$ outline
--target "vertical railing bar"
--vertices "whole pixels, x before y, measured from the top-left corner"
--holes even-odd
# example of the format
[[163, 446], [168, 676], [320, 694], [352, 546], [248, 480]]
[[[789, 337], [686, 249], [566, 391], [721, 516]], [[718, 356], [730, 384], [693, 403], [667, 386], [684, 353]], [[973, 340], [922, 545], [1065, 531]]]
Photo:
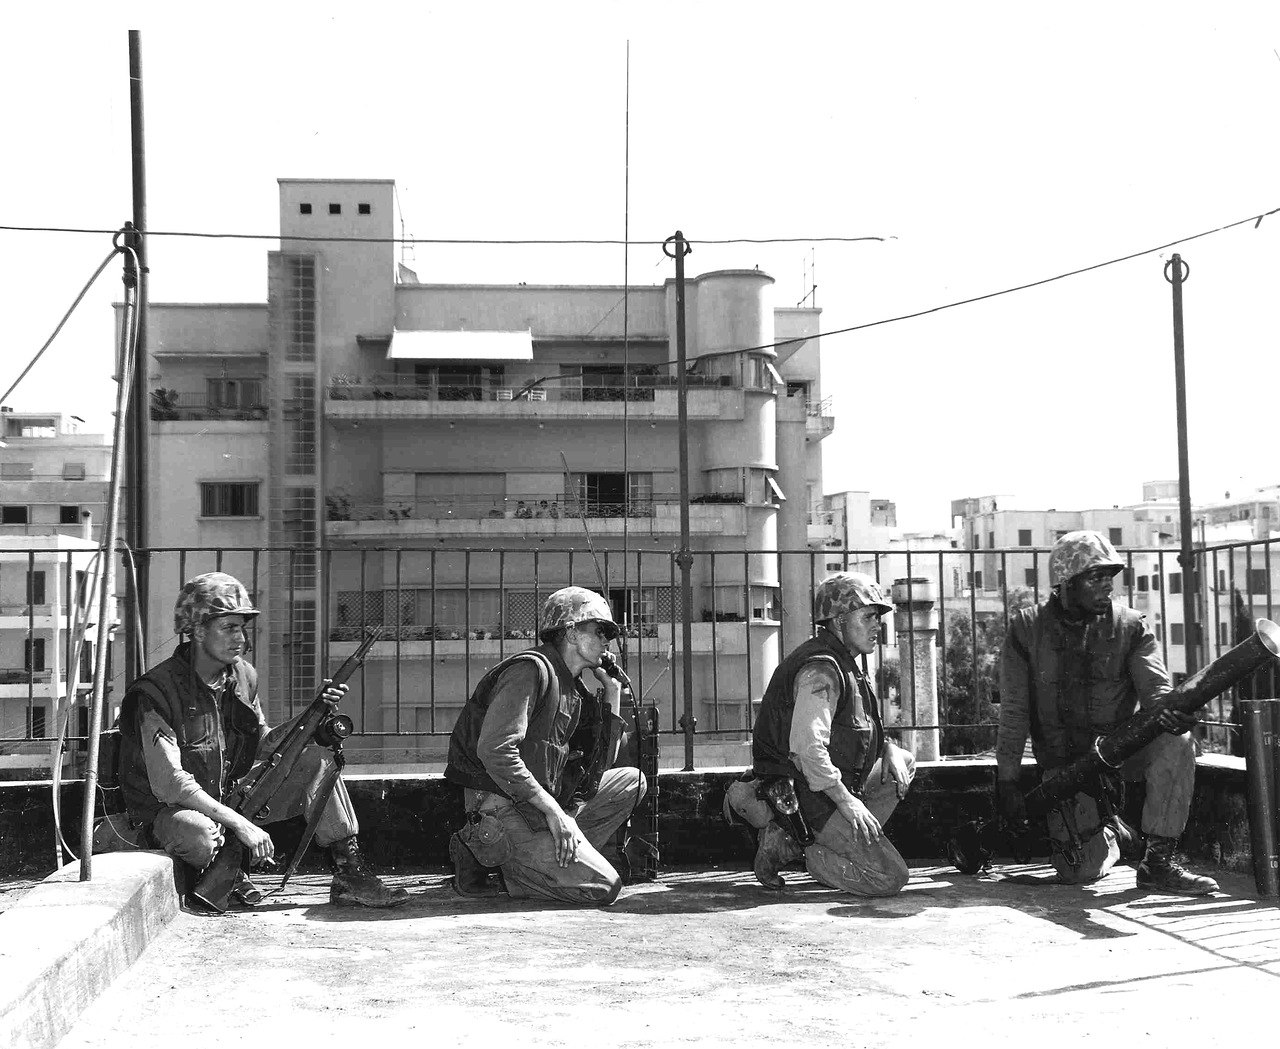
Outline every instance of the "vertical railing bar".
[[296, 597], [296, 547], [290, 547], [288, 551], [288, 589], [287, 650], [287, 709], [288, 717], [292, 717], [294, 713], [295, 687], [294, 677], [296, 636], [295, 631]]
[[433, 735], [436, 731], [436, 697], [437, 693], [436, 680], [437, 642], [439, 631], [437, 620], [437, 596], [436, 591], [437, 569], [437, 550], [431, 549], [428, 569], [429, 571], [430, 617], [431, 621], [430, 640], [430, 670], [429, 730]]
[[746, 652], [746, 667], [747, 689], [746, 702], [748, 714], [748, 720], [751, 720], [751, 714], [753, 703], [753, 686], [750, 605], [750, 581], [749, 554], [745, 549], [743, 555], [744, 577], [744, 633]]
[[[395, 641], [395, 731], [399, 734], [402, 730], [402, 715], [401, 711], [402, 697], [402, 641], [405, 623], [402, 586], [402, 561], [403, 549], [397, 545], [395, 549], [395, 613], [394, 617]], [[415, 736], [415, 748], [422, 743]], [[384, 621], [386, 611], [384, 603]]]
[[1160, 606], [1161, 634], [1162, 659], [1167, 669], [1169, 661], [1168, 649], [1170, 629], [1166, 614], [1166, 601], [1165, 597], [1167, 585], [1164, 566], [1164, 550], [1157, 550], [1157, 566], [1160, 582], [1159, 590], [1160, 594], [1159, 602]]
[[713, 700], [716, 711], [716, 728], [719, 729], [718, 718], [719, 702], [718, 679], [718, 645], [717, 641], [718, 633], [718, 595], [716, 587], [716, 568], [717, 552], [712, 551], [709, 556], [709, 572], [711, 620], [710, 626], [711, 644], [711, 665]]
[[471, 623], [471, 549], [463, 551], [464, 562], [464, 695], [469, 697], [471, 693], [470, 681], [472, 628]]

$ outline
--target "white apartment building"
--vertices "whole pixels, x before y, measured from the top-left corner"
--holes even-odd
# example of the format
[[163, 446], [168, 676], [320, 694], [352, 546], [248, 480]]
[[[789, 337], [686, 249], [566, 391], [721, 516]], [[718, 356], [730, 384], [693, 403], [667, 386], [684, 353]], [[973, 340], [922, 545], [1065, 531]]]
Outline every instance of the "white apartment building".
[[84, 433], [82, 419], [59, 412], [28, 412], [0, 408], [0, 778], [17, 779], [48, 775], [51, 748], [43, 739], [56, 735], [59, 704], [70, 696], [76, 705], [68, 726], [70, 735], [86, 735], [96, 633], [76, 652], [74, 640], [81, 619], [96, 619], [96, 608], [86, 610], [97, 545], [93, 537], [102, 529], [112, 450], [107, 435]]
[[[671, 731], [683, 666], [679, 572], [674, 563], [680, 535], [674, 280], [654, 286], [427, 285], [395, 261], [392, 181], [281, 179], [279, 183], [281, 250], [267, 252], [267, 303], [152, 303], [149, 319], [152, 513], [152, 557], [149, 643], [153, 660], [168, 650], [173, 597], [183, 578], [218, 566], [243, 578], [263, 609], [255, 656], [272, 720], [312, 697], [323, 665], [334, 666], [372, 623], [389, 627], [352, 691], [363, 758], [437, 759], [462, 702], [487, 667], [531, 642], [542, 599], [566, 583], [604, 589], [627, 629], [632, 679], [662, 711], [662, 730]], [[834, 425], [821, 385], [817, 309], [774, 308], [769, 275], [745, 268], [689, 276], [686, 295], [689, 516], [693, 554], [692, 661], [698, 729], [744, 730], [782, 651], [809, 631], [810, 541], [819, 549], [831, 530], [810, 525], [822, 488], [820, 447]], [[188, 547], [217, 547], [220, 553], [179, 553]]]

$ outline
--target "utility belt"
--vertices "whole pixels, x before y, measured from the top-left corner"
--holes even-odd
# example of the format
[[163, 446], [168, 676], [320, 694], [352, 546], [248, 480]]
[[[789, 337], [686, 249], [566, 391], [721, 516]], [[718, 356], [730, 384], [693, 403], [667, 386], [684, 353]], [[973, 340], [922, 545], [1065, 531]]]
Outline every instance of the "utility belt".
[[777, 822], [788, 831], [801, 848], [814, 844], [815, 837], [800, 808], [793, 778], [788, 775], [760, 776], [756, 781], [756, 796], [768, 806]]

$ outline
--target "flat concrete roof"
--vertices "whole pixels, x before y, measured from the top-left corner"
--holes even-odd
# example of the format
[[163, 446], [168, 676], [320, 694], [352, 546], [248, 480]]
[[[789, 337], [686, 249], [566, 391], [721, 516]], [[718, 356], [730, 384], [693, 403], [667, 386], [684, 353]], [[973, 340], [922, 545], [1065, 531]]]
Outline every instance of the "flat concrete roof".
[[1280, 910], [1254, 896], [1252, 880], [1228, 873], [1214, 898], [1180, 898], [1137, 891], [1132, 869], [1122, 867], [1091, 888], [1033, 883], [1051, 876], [1050, 867], [1001, 867], [997, 877], [968, 878], [944, 866], [915, 866], [908, 889], [893, 899], [863, 900], [823, 888], [796, 871], [781, 895], [765, 891], [741, 868], [672, 869], [656, 883], [627, 887], [616, 905], [604, 910], [456, 898], [439, 870], [390, 876], [415, 894], [408, 906], [388, 912], [329, 907], [326, 875], [304, 875], [256, 910], [209, 919], [182, 912], [61, 1041], [59, 1049], [158, 1049], [216, 1043], [369, 1046], [779, 1046], [1057, 1046], [1102, 1041], [1122, 1045], [1238, 1045], [1242, 1036], [1271, 1029], [1280, 967]]

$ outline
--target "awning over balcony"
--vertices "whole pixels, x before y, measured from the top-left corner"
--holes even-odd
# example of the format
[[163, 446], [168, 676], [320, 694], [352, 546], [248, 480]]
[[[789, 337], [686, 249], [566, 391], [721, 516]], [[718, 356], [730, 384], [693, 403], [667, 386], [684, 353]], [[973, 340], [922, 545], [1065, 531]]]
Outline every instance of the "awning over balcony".
[[517, 331], [429, 330], [395, 330], [392, 335], [387, 352], [387, 360], [451, 361], [532, 361], [532, 335], [530, 330]]

